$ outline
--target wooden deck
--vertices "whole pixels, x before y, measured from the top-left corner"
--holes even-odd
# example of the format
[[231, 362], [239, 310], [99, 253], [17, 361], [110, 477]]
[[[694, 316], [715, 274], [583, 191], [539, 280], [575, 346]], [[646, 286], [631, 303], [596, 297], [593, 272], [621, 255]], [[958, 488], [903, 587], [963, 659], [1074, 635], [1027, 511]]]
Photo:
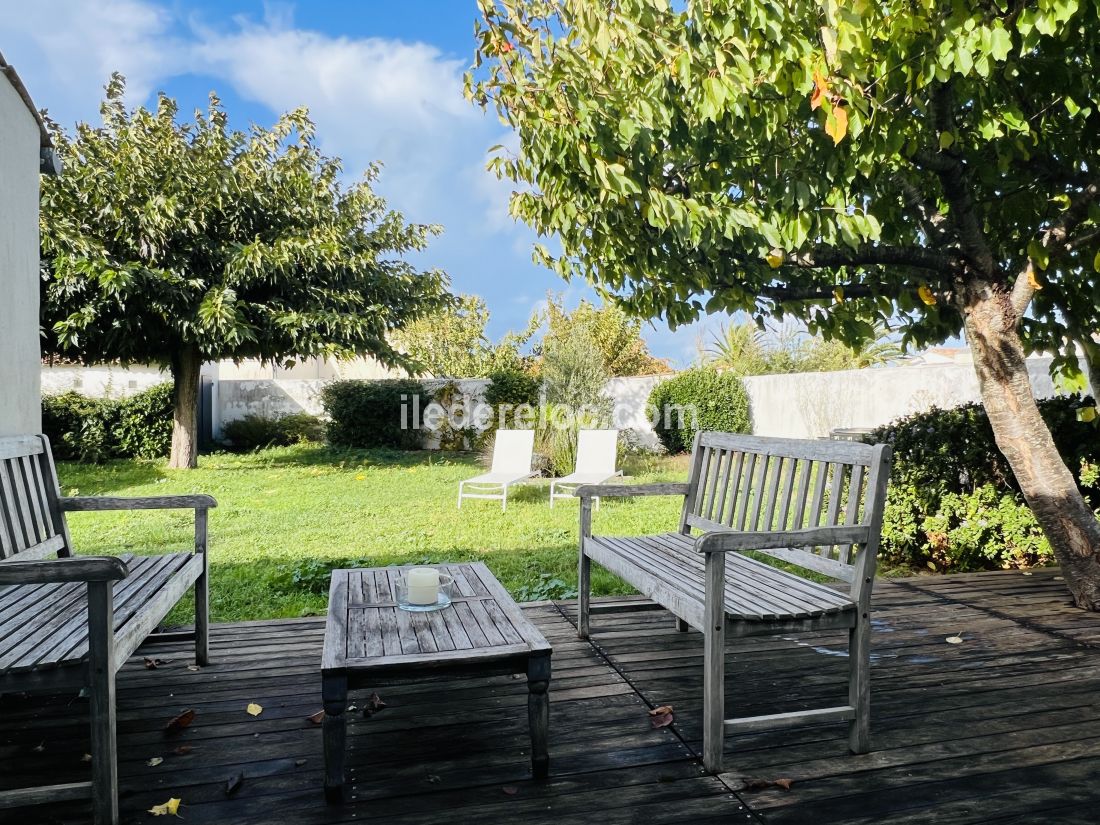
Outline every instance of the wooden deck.
[[[696, 756], [701, 746], [701, 634], [676, 634], [670, 615], [655, 609], [593, 616], [593, 645], [575, 639], [570, 605], [538, 605], [525, 610], [555, 648], [551, 720], [551, 780], [542, 786], [530, 781], [525, 681], [504, 677], [375, 686], [389, 706], [369, 720], [356, 715], [348, 731], [354, 798], [343, 809], [326, 808], [322, 797], [321, 728], [306, 718], [321, 708], [318, 671], [324, 623], [317, 619], [215, 626], [211, 668], [192, 672], [186, 645], [147, 647], [122, 671], [119, 681], [119, 722], [124, 821], [154, 821], [143, 810], [177, 796], [187, 823], [596, 823], [959, 823], [1096, 823], [1100, 800], [1100, 617], [1074, 610], [1054, 572], [985, 574], [879, 582], [875, 589], [872, 754], [847, 756], [844, 724], [727, 739], [727, 774], [703, 775]], [[781, 711], [836, 701], [845, 691], [844, 643], [834, 633], [811, 637], [740, 640], [731, 645], [727, 684], [731, 714]], [[85, 703], [70, 696], [50, 699], [8, 696], [0, 700], [0, 787], [87, 778]], [[88, 818], [80, 805], [0, 812], [3, 823], [77, 823]], [[676, 725], [653, 731], [646, 710], [661, 703], [675, 706]], [[165, 735], [164, 724], [187, 707], [196, 710], [193, 724], [176, 736]], [[142, 654], [171, 660], [154, 671], [143, 667]], [[791, 789], [759, 786], [777, 779], [791, 779]], [[228, 796], [225, 784], [241, 773], [244, 781]], [[245, 713], [250, 701], [264, 706], [260, 717]], [[960, 633], [965, 642], [950, 646], [944, 638]]]

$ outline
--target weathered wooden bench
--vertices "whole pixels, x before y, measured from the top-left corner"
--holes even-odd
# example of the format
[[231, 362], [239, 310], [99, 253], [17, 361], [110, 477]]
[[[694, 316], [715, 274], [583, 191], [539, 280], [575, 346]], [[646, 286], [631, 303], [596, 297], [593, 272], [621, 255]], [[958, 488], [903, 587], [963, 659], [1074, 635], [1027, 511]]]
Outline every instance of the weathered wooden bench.
[[[115, 722], [115, 673], [194, 585], [196, 663], [208, 663], [208, 597], [206, 539], [208, 510], [216, 506], [215, 499], [204, 495], [137, 498], [89, 497], [62, 498], [49, 445], [45, 436], [0, 437], [0, 693], [77, 691], [86, 687], [90, 701], [92, 781], [1, 791], [0, 809], [91, 797], [96, 825], [115, 825], [118, 821], [118, 782]], [[162, 509], [179, 508], [195, 510], [195, 551], [143, 557], [75, 557], [64, 514], [69, 511]]]
[[[724, 734], [844, 720], [849, 721], [849, 747], [856, 754], [869, 750], [869, 623], [870, 601], [889, 473], [890, 447], [849, 442], [788, 440], [708, 432], [696, 434], [688, 482], [641, 485], [589, 485], [575, 491], [581, 499], [578, 632], [583, 639], [590, 633], [590, 563], [595, 561], [674, 614], [682, 631], [692, 627], [704, 633], [704, 765], [711, 772], [721, 772]], [[725, 719], [724, 648], [726, 633], [736, 636], [832, 630], [849, 630], [849, 691], [846, 705], [753, 717]], [[684, 497], [678, 532], [636, 537], [616, 537], [591, 534], [592, 502], [595, 497], [679, 495]], [[848, 593], [743, 554], [752, 550], [848, 583]]]

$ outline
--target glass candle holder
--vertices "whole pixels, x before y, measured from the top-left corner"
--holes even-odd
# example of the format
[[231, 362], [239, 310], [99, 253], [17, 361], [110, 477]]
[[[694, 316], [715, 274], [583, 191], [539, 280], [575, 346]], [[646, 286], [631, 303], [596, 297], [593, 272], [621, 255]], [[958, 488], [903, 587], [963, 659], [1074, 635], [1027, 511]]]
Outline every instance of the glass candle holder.
[[[414, 568], [405, 575], [395, 579], [395, 593], [397, 605], [400, 609], [412, 612], [426, 612], [441, 609], [450, 605], [454, 581], [452, 576], [440, 573], [433, 568]], [[435, 576], [428, 576], [420, 571], [430, 571]]]

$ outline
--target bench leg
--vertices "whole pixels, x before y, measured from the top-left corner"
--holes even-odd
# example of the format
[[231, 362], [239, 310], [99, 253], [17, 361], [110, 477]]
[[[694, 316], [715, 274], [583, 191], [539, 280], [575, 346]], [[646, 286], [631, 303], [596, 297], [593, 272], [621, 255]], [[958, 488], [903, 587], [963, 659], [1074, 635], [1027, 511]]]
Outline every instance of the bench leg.
[[690, 626], [687, 621], [684, 620], [677, 617], [676, 620], [676, 630], [682, 633], [690, 631]]
[[855, 717], [849, 724], [849, 747], [852, 753], [857, 754], [867, 753], [870, 748], [870, 627], [869, 617], [861, 613], [856, 625], [849, 633], [849, 669], [849, 705], [855, 709]]
[[208, 522], [208, 509], [197, 509], [195, 516], [195, 535], [196, 553], [201, 554], [203, 561], [203, 569], [194, 586], [195, 604], [195, 659], [198, 666], [206, 666], [209, 662], [209, 589], [207, 544]]
[[116, 693], [114, 659], [113, 606], [112, 581], [88, 583], [89, 627], [89, 655], [88, 659], [90, 700], [93, 812], [95, 825], [119, 825], [116, 719]]
[[724, 559], [721, 553], [708, 553], [705, 560], [706, 571], [704, 646], [704, 730], [703, 759], [706, 772], [721, 773], [723, 758], [725, 708], [724, 676], [725, 652]]
[[578, 573], [578, 614], [577, 619], [578, 637], [582, 639], [588, 639], [590, 635], [590, 594], [591, 560], [582, 551], [579, 558]]
[[532, 767], [534, 779], [541, 780], [547, 778], [549, 767], [548, 742], [549, 712], [548, 688], [551, 675], [551, 659], [550, 654], [531, 656], [528, 661], [527, 677], [528, 681], [528, 712], [532, 751]]
[[324, 780], [325, 799], [331, 804], [339, 804], [343, 802], [345, 780], [346, 718], [348, 683], [346, 673], [322, 675], [322, 694], [324, 710], [323, 729], [323, 747], [325, 767]]

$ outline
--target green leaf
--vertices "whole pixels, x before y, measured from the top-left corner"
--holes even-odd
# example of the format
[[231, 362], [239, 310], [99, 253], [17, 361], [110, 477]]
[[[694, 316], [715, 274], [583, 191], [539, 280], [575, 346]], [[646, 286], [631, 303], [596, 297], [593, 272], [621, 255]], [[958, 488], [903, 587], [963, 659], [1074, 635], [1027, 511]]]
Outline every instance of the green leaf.
[[994, 59], [999, 62], [1006, 60], [1012, 49], [1012, 40], [1011, 36], [1000, 21], [997, 21], [991, 31], [990, 48], [990, 52]]
[[940, 133], [939, 138], [939, 149], [944, 150], [949, 149], [954, 144], [955, 140], [953, 133], [946, 131]]

